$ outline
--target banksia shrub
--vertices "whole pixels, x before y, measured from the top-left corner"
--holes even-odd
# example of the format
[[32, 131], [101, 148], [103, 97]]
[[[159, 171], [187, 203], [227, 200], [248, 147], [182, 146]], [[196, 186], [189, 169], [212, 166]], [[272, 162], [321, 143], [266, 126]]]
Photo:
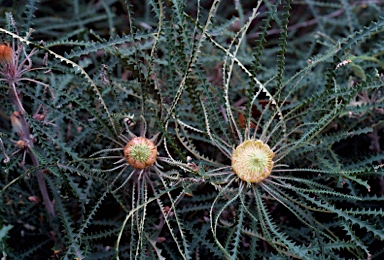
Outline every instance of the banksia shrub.
[[18, 259], [40, 258], [87, 259], [322, 259], [330, 258], [379, 259], [383, 256], [382, 243], [384, 236], [383, 189], [382, 119], [383, 63], [382, 58], [383, 6], [375, 2], [342, 1], [335, 3], [308, 1], [146, 1], [145, 5], [138, 1], [50, 1], [41, 2], [29, 0], [26, 5], [8, 0], [1, 28], [0, 64], [0, 246], [3, 258]]

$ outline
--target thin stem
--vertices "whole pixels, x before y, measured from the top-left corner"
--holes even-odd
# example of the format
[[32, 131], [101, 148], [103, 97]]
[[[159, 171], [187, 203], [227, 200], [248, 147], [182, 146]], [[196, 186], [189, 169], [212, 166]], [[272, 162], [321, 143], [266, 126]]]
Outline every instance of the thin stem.
[[49, 84], [46, 84], [36, 80], [29, 78], [20, 78], [19, 81], [28, 81], [33, 82], [37, 84], [41, 85], [45, 87], [49, 87]]
[[17, 111], [20, 111], [25, 112], [25, 111], [21, 102], [18, 96], [15, 83], [12, 83], [11, 88], [12, 86], [13, 94], [15, 99], [13, 101], [14, 105], [17, 107]]
[[[22, 132], [18, 133], [20, 137], [28, 146], [28, 150], [34, 167], [38, 167], [40, 165], [38, 160], [36, 156], [33, 152], [33, 136], [30, 135], [30, 127], [28, 123], [25, 118], [25, 111], [18, 96], [15, 83], [12, 83], [11, 86], [13, 90], [12, 102], [18, 112], [18, 122], [21, 126]], [[38, 169], [36, 175], [39, 187], [48, 215], [55, 216], [54, 207], [49, 197], [47, 188], [42, 170]]]
[[4, 161], [4, 163], [8, 163], [10, 160], [11, 159], [7, 156], [6, 151], [1, 138], [0, 139], [0, 145], [2, 149], [3, 154], [5, 158]]
[[[25, 55], [25, 57], [19, 65], [17, 70], [21, 72], [20, 75], [24, 74], [22, 67], [23, 69], [23, 67], [26, 63], [28, 60], [28, 64], [24, 70], [24, 71], [28, 71], [32, 66], [32, 63], [31, 58], [38, 50], [34, 48], [30, 53], [28, 56], [26, 53], [25, 48], [22, 48]], [[16, 61], [17, 63], [17, 60]]]

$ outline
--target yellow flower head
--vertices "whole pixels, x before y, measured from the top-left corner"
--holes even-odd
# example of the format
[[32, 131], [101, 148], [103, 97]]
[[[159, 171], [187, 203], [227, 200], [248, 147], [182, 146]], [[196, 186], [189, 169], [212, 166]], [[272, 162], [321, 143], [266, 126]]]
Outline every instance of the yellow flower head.
[[274, 164], [272, 160], [274, 156], [274, 154], [268, 145], [259, 140], [247, 140], [242, 143], [233, 151], [232, 156], [232, 166], [233, 170], [238, 176], [241, 180], [251, 183], [256, 183], [260, 182], [269, 176], [272, 170]]

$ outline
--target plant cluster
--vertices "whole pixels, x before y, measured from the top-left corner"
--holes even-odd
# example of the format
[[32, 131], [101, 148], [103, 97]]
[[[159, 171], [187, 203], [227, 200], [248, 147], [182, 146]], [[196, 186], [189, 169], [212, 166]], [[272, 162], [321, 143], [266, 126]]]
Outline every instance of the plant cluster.
[[384, 100], [380, 92], [384, 89], [384, 22], [383, 1], [247, 1], [215, 0], [211, 1], [151, 0], [61, 1], [26, 0], [23, 5], [5, 1], [1, 7], [0, 83], [0, 246], [3, 259], [57, 258], [70, 259], [288, 259], [375, 259], [383, 256], [384, 224], [383, 130]]

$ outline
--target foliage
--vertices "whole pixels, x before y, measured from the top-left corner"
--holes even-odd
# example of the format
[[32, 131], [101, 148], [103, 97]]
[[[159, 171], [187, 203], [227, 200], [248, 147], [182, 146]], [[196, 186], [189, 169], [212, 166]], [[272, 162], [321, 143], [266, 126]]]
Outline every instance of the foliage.
[[[381, 92], [384, 88], [383, 32], [384, 28], [383, 3], [361, 1], [257, 1], [153, 1], [48, 1], [24, 0], [22, 4], [6, 0], [1, 7], [1, 36], [13, 51], [12, 62], [5, 58], [7, 44], [0, 47], [1, 76], [0, 81], [0, 245], [3, 259], [45, 258], [82, 259], [201, 259], [289, 259], [373, 259], [383, 257], [384, 224], [383, 199], [384, 186], [382, 152], [384, 103]], [[249, 139], [257, 139], [268, 145], [274, 153], [274, 165], [270, 176], [259, 183], [248, 183], [239, 179], [232, 169], [231, 156], [234, 148]], [[123, 152], [126, 144], [137, 136], [154, 140], [158, 153], [156, 163], [143, 169], [134, 168], [125, 159]]]

